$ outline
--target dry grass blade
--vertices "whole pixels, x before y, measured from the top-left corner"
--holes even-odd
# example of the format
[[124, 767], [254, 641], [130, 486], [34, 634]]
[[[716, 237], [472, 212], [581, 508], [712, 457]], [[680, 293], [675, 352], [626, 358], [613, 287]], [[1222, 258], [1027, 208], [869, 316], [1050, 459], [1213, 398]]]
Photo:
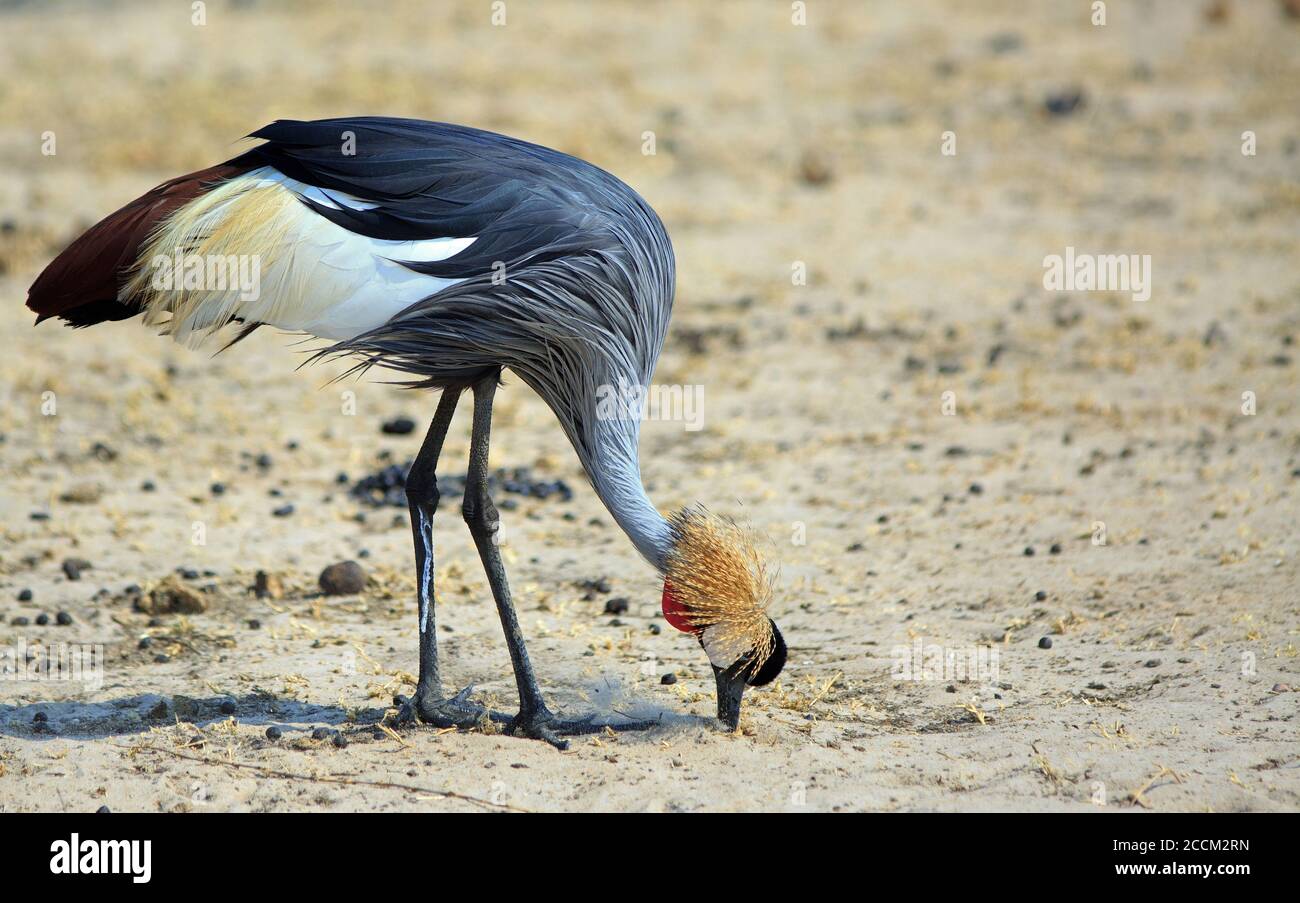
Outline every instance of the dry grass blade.
[[217, 766], [231, 767], [255, 772], [270, 778], [356, 786], [365, 786], [392, 789], [439, 798], [458, 800], [487, 808], [506, 811], [525, 812], [529, 810], [452, 791], [445, 791], [394, 782], [357, 779], [340, 776], [318, 776], [284, 771], [250, 763], [244, 763], [204, 756], [192, 755], [152, 745], [125, 746], [113, 744], [133, 755], [143, 751], [150, 751]]

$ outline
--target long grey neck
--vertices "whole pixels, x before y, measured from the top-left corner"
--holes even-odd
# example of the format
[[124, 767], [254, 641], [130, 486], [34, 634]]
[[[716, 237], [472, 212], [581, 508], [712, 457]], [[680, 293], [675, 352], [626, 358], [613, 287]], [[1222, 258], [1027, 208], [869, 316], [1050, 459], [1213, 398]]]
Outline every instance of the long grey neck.
[[583, 464], [600, 499], [643, 557], [662, 572], [672, 544], [671, 526], [650, 501], [645, 492], [639, 468], [639, 421], [632, 419], [606, 419], [596, 421], [591, 427], [593, 438], [590, 462], [584, 454]]

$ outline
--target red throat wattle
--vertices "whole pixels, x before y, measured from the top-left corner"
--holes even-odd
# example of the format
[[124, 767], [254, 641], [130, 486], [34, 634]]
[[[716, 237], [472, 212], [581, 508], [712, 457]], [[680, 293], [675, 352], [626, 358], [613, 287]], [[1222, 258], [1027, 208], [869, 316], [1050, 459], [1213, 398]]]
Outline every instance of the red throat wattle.
[[669, 582], [665, 580], [661, 606], [664, 617], [672, 626], [680, 631], [688, 633], [694, 633], [695, 629], [690, 623], [687, 617], [687, 609], [679, 600]]

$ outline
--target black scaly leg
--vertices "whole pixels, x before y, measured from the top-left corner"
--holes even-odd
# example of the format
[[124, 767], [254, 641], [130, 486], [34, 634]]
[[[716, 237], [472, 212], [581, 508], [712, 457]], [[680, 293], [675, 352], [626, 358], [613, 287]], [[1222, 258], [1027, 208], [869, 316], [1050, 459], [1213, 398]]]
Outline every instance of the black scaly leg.
[[618, 731], [643, 730], [658, 725], [658, 721], [641, 720], [609, 725], [593, 723], [594, 714], [577, 720], [558, 720], [546, 706], [536, 680], [511, 598], [507, 578], [497, 543], [499, 516], [488, 490], [488, 457], [493, 399], [499, 379], [499, 371], [473, 385], [474, 409], [469, 468], [463, 506], [463, 514], [481, 558], [499, 614], [511, 658], [520, 700], [520, 711], [507, 725], [507, 732], [543, 740], [562, 750], [568, 748], [568, 742], [560, 739], [558, 735], [591, 734], [610, 729]]
[[419, 679], [414, 696], [399, 712], [399, 721], [419, 720], [444, 727], [474, 725], [484, 714], [483, 708], [466, 700], [472, 688], [468, 687], [449, 700], [444, 695], [438, 659], [435, 614], [433, 522], [439, 499], [436, 477], [437, 463], [461, 390], [447, 387], [443, 392], [427, 434], [407, 476], [405, 489], [411, 520], [415, 553], [419, 620]]
[[522, 732], [527, 736], [545, 740], [560, 750], [568, 747], [567, 742], [558, 739], [552, 729], [556, 720], [545, 704], [535, 678], [512, 601], [505, 571], [498, 548], [499, 515], [488, 491], [488, 462], [492, 407], [499, 371], [473, 385], [474, 412], [467, 483], [463, 503], [463, 514], [481, 558], [498, 610], [514, 671], [520, 700], [520, 712], [509, 724], [508, 733]]

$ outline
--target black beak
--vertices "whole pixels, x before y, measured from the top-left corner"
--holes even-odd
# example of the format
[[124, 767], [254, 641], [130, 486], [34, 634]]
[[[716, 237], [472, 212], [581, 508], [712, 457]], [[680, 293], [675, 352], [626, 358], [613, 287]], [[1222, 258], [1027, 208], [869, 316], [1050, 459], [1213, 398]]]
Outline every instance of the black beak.
[[732, 666], [726, 670], [713, 666], [717, 688], [717, 718], [731, 731], [735, 731], [739, 723], [742, 699], [746, 685], [743, 663], [741, 667]]

